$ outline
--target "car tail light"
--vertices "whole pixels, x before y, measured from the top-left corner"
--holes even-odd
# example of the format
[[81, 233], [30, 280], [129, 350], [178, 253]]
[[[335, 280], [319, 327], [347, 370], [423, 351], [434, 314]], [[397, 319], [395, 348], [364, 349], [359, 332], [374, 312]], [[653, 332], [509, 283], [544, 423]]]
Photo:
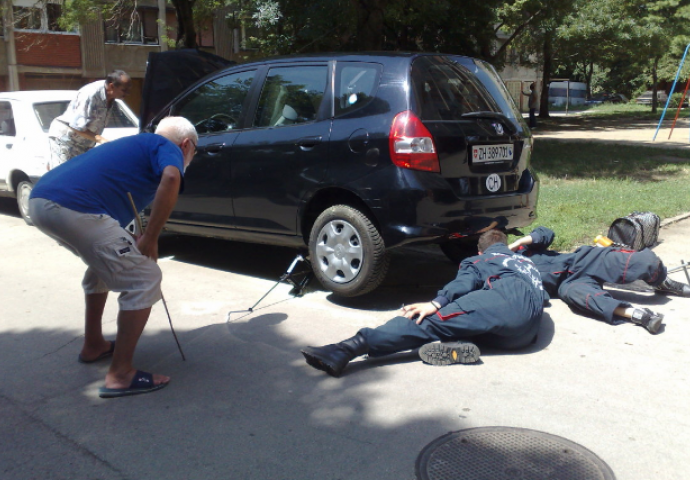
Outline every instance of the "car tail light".
[[390, 156], [393, 163], [398, 167], [433, 172], [440, 172], [440, 164], [434, 143], [430, 132], [411, 111], [405, 111], [400, 113], [394, 118], [389, 135]]

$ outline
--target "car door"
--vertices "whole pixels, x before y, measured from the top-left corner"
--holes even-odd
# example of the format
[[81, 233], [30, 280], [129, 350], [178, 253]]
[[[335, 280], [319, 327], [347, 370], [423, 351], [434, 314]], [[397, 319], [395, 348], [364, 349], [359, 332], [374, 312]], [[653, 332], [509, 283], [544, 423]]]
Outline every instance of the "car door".
[[12, 159], [15, 154], [14, 147], [16, 132], [15, 128], [14, 115], [11, 102], [7, 101], [0, 101], [0, 190], [5, 191], [9, 189], [8, 184], [8, 173], [10, 167], [13, 163]]
[[240, 134], [233, 147], [233, 169], [232, 173], [233, 201], [238, 228], [269, 234], [297, 235], [297, 221], [299, 208], [322, 180], [327, 167], [327, 152], [331, 126], [331, 119], [322, 105], [329, 83], [329, 67], [326, 62], [271, 66], [266, 74], [250, 127]]
[[170, 114], [185, 117], [195, 125], [199, 138], [195, 158], [186, 170], [184, 180], [184, 191], [180, 196], [176, 206], [170, 217], [169, 223], [183, 223], [207, 226], [231, 227], [234, 223], [232, 186], [233, 156], [232, 148], [239, 133], [252, 83], [256, 74], [256, 69], [249, 69], [219, 76], [198, 86], [174, 104]]

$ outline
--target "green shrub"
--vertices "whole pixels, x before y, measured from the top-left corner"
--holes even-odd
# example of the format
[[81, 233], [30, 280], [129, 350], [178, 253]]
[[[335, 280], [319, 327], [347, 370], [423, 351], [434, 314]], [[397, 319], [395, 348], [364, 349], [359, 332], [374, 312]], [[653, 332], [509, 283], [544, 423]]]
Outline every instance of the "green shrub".
[[[671, 108], [676, 109], [678, 106], [680, 102], [683, 95], [682, 91], [677, 93], [674, 93], [671, 97], [671, 99], [668, 106]], [[684, 100], [683, 103], [683, 107], [687, 107], [688, 105], [688, 95], [686, 95]]]

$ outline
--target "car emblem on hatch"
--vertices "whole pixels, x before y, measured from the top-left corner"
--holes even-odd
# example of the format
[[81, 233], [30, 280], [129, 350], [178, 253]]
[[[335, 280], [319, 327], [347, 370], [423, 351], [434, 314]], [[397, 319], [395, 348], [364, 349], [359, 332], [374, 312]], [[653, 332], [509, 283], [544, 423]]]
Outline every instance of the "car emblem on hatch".
[[504, 129], [501, 123], [492, 123], [492, 125], [498, 135], [502, 135], [504, 133]]

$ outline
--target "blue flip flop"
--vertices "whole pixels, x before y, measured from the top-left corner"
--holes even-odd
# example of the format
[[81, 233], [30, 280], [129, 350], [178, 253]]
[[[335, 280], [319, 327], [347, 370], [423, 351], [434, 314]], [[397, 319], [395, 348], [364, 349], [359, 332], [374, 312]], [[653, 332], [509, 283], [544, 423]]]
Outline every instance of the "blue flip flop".
[[142, 394], [152, 392], [163, 388], [169, 384], [165, 383], [155, 385], [153, 379], [153, 375], [150, 373], [138, 370], [135, 375], [129, 387], [120, 389], [115, 389], [104, 387], [99, 388], [99, 397], [104, 398], [114, 398]]
[[100, 354], [99, 356], [94, 359], [90, 360], [86, 360], [82, 358], [81, 354], [78, 355], [78, 363], [88, 364], [97, 362], [104, 359], [112, 356], [114, 352], [115, 346], [115, 341], [111, 341], [111, 345], [109, 350]]

